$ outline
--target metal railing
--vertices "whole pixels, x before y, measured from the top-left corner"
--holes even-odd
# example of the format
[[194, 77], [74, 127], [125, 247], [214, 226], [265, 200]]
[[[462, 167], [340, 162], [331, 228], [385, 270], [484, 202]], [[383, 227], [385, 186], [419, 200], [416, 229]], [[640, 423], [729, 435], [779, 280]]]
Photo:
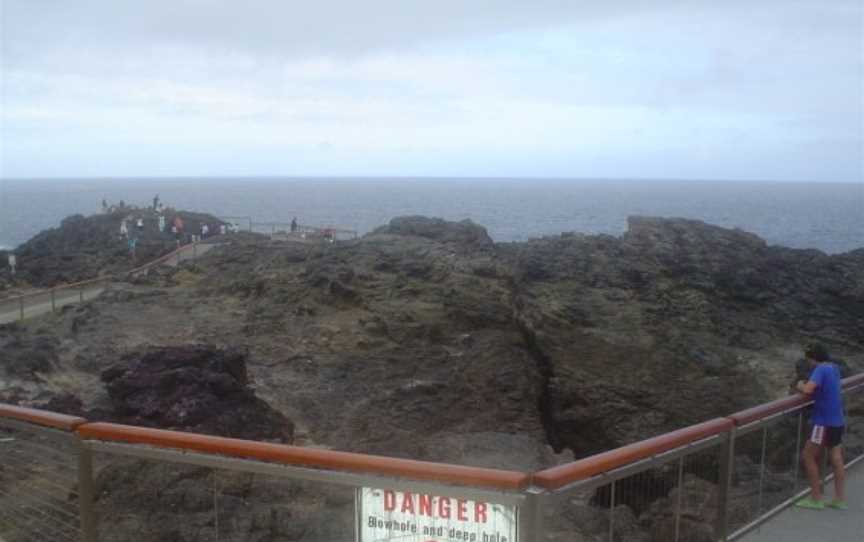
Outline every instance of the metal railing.
[[[114, 502], [111, 492], [153, 478], [162, 483], [153, 465], [185, 465], [204, 470], [174, 474], [167, 485], [197, 484], [188, 516], [176, 516], [178, 523], [194, 524], [200, 540], [245, 539], [236, 532], [264, 522], [271, 531], [296, 529], [297, 517], [279, 522], [281, 508], [288, 500], [303, 510], [323, 501], [342, 503], [346, 517], [327, 516], [322, 522], [332, 529], [321, 540], [338, 536], [367, 541], [353, 531], [394, 528], [375, 512], [363, 512], [368, 496], [400, 496], [402, 511], [418, 506], [432, 517], [434, 501], [461, 520], [473, 515], [500, 514], [510, 542], [539, 542], [559, 531], [570, 533], [575, 529], [587, 540], [658, 542], [686, 540], [736, 540], [788, 506], [806, 492], [806, 483], [798, 468], [805, 409], [812, 403], [800, 394], [535, 473], [451, 465], [87, 421], [81, 418], [0, 404], [0, 537], [7, 542], [22, 540], [118, 540], [120, 526], [142, 530], [140, 539], [147, 539], [143, 530], [165, 527], [168, 515], [152, 515], [130, 523], [146, 502], [155, 507], [176, 506], [176, 494], [169, 499], [170, 489], [160, 485], [134, 503], [125, 503], [122, 490]], [[505, 542], [486, 532], [465, 530], [448, 538], [468, 542]], [[864, 397], [864, 374], [843, 380], [845, 396], [857, 399]], [[254, 498], [267, 509], [244, 523], [236, 518], [237, 510], [251, 509]], [[324, 485], [342, 489], [323, 491], [304, 503], [302, 496]], [[864, 449], [853, 449], [850, 465], [864, 460]], [[113, 488], [105, 479], [113, 467], [120, 480]], [[850, 431], [858, 431], [860, 419], [849, 419]], [[142, 463], [113, 465], [124, 458]], [[232, 477], [240, 473], [250, 478], [240, 483]], [[289, 484], [273, 490], [277, 479]], [[145, 472], [136, 480], [128, 473]], [[100, 474], [94, 482], [94, 461]]]
[[293, 231], [291, 223], [279, 222], [254, 222], [253, 220], [250, 224], [250, 231], [257, 233], [268, 234], [272, 238], [280, 240], [286, 240], [292, 237], [296, 237], [304, 239], [341, 240], [356, 239], [359, 233], [355, 230], [330, 227], [326, 227], [312, 226], [299, 224], [295, 225]]
[[[603, 541], [634, 540], [656, 542], [676, 542], [680, 540], [737, 540], [779, 513], [809, 491], [799, 465], [806, 411], [813, 403], [802, 395], [795, 395], [737, 413], [536, 473], [532, 476], [533, 484], [545, 490], [541, 500], [565, 497], [580, 499], [601, 512], [601, 519], [593, 525], [591, 534]], [[861, 399], [864, 394], [864, 374], [843, 380], [844, 394]], [[852, 450], [849, 466], [864, 459], [863, 448]], [[848, 431], [861, 431], [860, 419], [848, 418]], [[823, 482], [833, 476], [825, 475]]]
[[[135, 276], [145, 273], [153, 267], [175, 259], [177, 264], [186, 259], [197, 260], [197, 246], [203, 241], [196, 241], [184, 245], [164, 255], [131, 270], [65, 285], [61, 285], [35, 292], [22, 294], [0, 300], [0, 315], [17, 312], [17, 321], [48, 312], [55, 312], [64, 306], [77, 303], [82, 303], [99, 295], [106, 284], [124, 277]], [[248, 222], [249, 231], [270, 234], [272, 238], [287, 240], [294, 236], [304, 239], [319, 239], [323, 241], [333, 241], [358, 238], [358, 232], [354, 230], [326, 227], [318, 227], [298, 224], [292, 233], [290, 223], [274, 222], [254, 222], [252, 217], [242, 217], [217, 217], [221, 220], [233, 223], [238, 220]], [[191, 256], [183, 255], [186, 251], [191, 251]]]
[[55, 312], [65, 306], [86, 301], [97, 297], [108, 283], [145, 274], [154, 267], [174, 260], [178, 265], [181, 261], [197, 259], [199, 241], [180, 246], [166, 254], [130, 270], [74, 283], [61, 285], [35, 292], [22, 294], [8, 298], [0, 299], [0, 314], [6, 314], [16, 312], [18, 321], [47, 312]]

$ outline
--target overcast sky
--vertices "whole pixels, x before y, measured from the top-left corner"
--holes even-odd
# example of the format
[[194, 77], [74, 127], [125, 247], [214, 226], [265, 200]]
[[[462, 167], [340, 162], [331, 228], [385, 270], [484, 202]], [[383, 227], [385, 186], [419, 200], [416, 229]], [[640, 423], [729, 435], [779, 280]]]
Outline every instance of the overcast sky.
[[864, 11], [861, 0], [530, 0], [341, 1], [101, 0], [0, 0], [2, 44], [1, 174], [6, 177], [259, 175], [591, 177], [800, 180], [864, 182]]

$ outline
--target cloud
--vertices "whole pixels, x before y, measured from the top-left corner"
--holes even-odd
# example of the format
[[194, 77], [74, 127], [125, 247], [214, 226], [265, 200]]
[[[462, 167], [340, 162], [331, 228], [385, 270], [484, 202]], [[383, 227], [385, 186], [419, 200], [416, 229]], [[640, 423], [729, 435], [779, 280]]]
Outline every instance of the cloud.
[[212, 173], [229, 169], [232, 150], [243, 149], [247, 162], [282, 166], [289, 155], [321, 175], [335, 170], [333, 157], [378, 172], [398, 166], [394, 174], [430, 167], [445, 170], [486, 167], [487, 175], [508, 174], [506, 168], [533, 163], [540, 175], [572, 165], [572, 176], [618, 169], [632, 177], [617, 157], [625, 156], [644, 165], [646, 174], [674, 169], [707, 177], [719, 176], [711, 158], [736, 161], [723, 170], [750, 177], [799, 175], [781, 157], [811, 151], [822, 160], [799, 171], [844, 171], [843, 178], [861, 179], [862, 111], [861, 7], [856, 0], [731, 2], [657, 0], [601, 3], [593, 1], [405, 1], [285, 3], [273, 0], [243, 3], [202, 0], [136, 2], [2, 0], [4, 122], [8, 176], [39, 173], [39, 153], [61, 156], [73, 167], [99, 168], [100, 156], [123, 147], [124, 168], [152, 168], [153, 149], [164, 148], [159, 171], [200, 172], [192, 156], [210, 156]]

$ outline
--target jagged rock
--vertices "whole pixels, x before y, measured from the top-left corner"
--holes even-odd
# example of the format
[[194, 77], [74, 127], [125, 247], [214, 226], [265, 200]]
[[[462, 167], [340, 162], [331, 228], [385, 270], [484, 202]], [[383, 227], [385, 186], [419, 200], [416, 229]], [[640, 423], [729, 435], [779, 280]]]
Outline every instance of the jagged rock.
[[441, 242], [470, 246], [476, 248], [490, 248], [494, 243], [484, 228], [468, 219], [458, 222], [451, 222], [441, 219], [418, 216], [406, 216], [392, 219], [388, 225], [377, 228], [372, 234], [387, 234], [405, 236], [418, 236]]
[[237, 351], [197, 345], [193, 346], [153, 348], [127, 355], [121, 363], [104, 371], [102, 377], [113, 405], [115, 419], [130, 424], [163, 428], [181, 429], [209, 434], [257, 440], [277, 440], [290, 443], [293, 438], [293, 424], [281, 414], [256, 397], [248, 382], [245, 356]]
[[689, 474], [685, 474], [682, 487], [676, 487], [671, 490], [667, 498], [656, 500], [640, 518], [640, 523], [650, 531], [652, 542], [660, 542], [675, 540], [676, 526], [676, 512], [680, 512], [677, 528], [680, 542], [713, 542], [717, 539], [715, 535], [717, 516], [717, 496], [716, 485]]
[[[132, 366], [145, 356], [144, 344], [171, 345], [205, 341], [215, 347], [245, 347], [258, 394], [297, 424], [297, 442], [345, 450], [483, 466], [531, 469], [622, 445], [776, 398], [786, 393], [802, 343], [821, 339], [856, 372], [864, 370], [864, 249], [837, 256], [768, 246], [749, 234], [679, 219], [634, 219], [626, 235], [571, 235], [519, 243], [490, 244], [475, 227], [427, 219], [404, 219], [353, 242], [326, 244], [238, 242], [210, 256], [192, 281], [171, 280], [147, 285], [161, 296], [117, 293], [94, 301], [88, 313], [61, 313], [44, 321], [61, 340], [54, 369], [74, 370], [90, 378], [129, 351]], [[207, 417], [171, 410], [184, 404], [185, 382], [169, 381], [177, 368], [170, 365], [159, 375], [142, 372], [149, 383], [133, 393], [144, 393], [168, 380], [164, 394], [106, 410], [105, 419], [172, 427]], [[561, 507], [554, 540], [601, 540], [610, 516], [598, 494], [595, 502]], [[769, 472], [789, 471], [795, 440], [794, 428], [782, 423], [771, 427], [766, 464]], [[757, 437], [736, 444], [742, 466], [735, 486], [750, 507], [753, 460], [761, 458]], [[650, 530], [636, 520], [651, 503], [626, 502], [615, 510], [616, 523], [634, 540], [646, 540]], [[171, 497], [181, 512], [188, 492], [190, 514], [199, 508], [204, 494], [182, 483], [183, 474], [154, 472], [151, 477], [184, 488]], [[216, 370], [216, 400], [207, 387], [200, 402], [227, 418], [223, 401], [245, 395], [222, 383], [226, 371]], [[182, 514], [157, 515], [154, 503], [150, 520], [183, 532], [159, 532], [166, 538], [195, 540], [194, 534], [173, 524]], [[107, 510], [117, 507], [116, 532], [134, 532], [141, 524], [125, 523], [122, 502], [135, 496], [117, 493], [117, 501], [105, 501]], [[32, 400], [39, 383], [10, 378], [6, 387]], [[655, 479], [666, 499], [676, 479], [663, 471]], [[189, 521], [201, 539], [208, 539], [203, 515]], [[150, 471], [133, 467], [135, 483], [146, 483]], [[260, 503], [252, 507], [263, 515], [286, 516]], [[199, 377], [194, 363], [187, 379], [206, 383], [213, 377]], [[21, 329], [22, 344], [37, 334], [29, 325]], [[257, 526], [284, 525], [253, 514]], [[777, 474], [764, 486], [772, 490], [784, 480]], [[213, 484], [206, 475], [190, 474], [199, 484]], [[295, 519], [306, 507], [286, 505]], [[20, 345], [5, 350], [16, 360]], [[210, 431], [192, 423], [188, 430]], [[75, 393], [90, 405], [89, 395]]]
[[[45, 287], [81, 281], [116, 272], [121, 272], [156, 258], [176, 248], [175, 238], [170, 231], [158, 231], [158, 216], [152, 209], [125, 207], [108, 214], [99, 214], [90, 216], [74, 215], [63, 220], [59, 227], [45, 230], [15, 249], [18, 260], [18, 278], [34, 286]], [[183, 219], [186, 233], [198, 233], [205, 222], [215, 228], [222, 222], [211, 215], [168, 209], [165, 214], [168, 225], [178, 215]], [[130, 234], [138, 238], [135, 261], [130, 258], [126, 240], [120, 236], [120, 222], [130, 217], [144, 219], [144, 229], [139, 231], [129, 222]], [[5, 268], [5, 258], [0, 268]]]
[[32, 382], [42, 381], [43, 376], [53, 371], [57, 365], [59, 341], [57, 337], [45, 331], [30, 334], [25, 327], [15, 323], [0, 326], [0, 370], [9, 377], [21, 379]]

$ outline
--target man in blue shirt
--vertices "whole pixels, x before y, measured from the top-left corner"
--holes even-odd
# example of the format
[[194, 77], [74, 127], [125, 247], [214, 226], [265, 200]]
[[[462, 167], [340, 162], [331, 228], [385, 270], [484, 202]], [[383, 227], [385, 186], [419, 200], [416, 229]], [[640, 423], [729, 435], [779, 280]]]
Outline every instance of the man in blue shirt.
[[799, 391], [811, 397], [814, 403], [811, 418], [812, 427], [809, 438], [802, 453], [802, 460], [809, 480], [811, 491], [810, 496], [798, 501], [795, 505], [805, 508], [820, 510], [825, 507], [822, 498], [818, 461], [823, 447], [827, 449], [834, 473], [834, 498], [827, 506], [844, 510], [847, 506], [844, 493], [845, 479], [844, 461], [841, 444], [845, 425], [842, 400], [842, 387], [840, 371], [836, 364], [832, 363], [827, 350], [823, 345], [815, 344], [805, 348], [805, 356], [809, 363], [812, 371], [807, 382], [799, 381], [796, 387]]

